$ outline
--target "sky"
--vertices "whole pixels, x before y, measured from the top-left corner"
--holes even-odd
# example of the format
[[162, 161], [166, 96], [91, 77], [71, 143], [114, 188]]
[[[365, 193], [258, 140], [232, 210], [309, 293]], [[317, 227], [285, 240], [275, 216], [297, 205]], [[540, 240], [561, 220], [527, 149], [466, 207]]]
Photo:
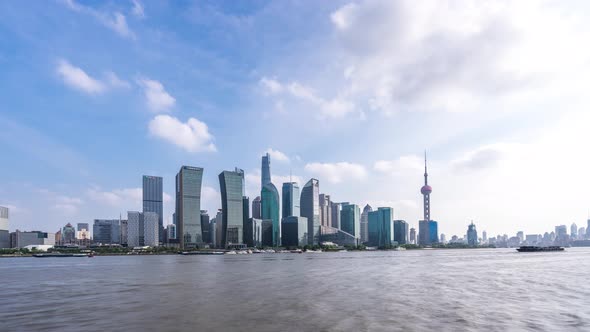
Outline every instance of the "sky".
[[217, 174], [238, 167], [246, 171], [246, 194], [253, 198], [259, 195], [261, 155], [270, 152], [273, 181], [277, 187], [291, 178], [302, 186], [312, 177], [319, 179], [321, 193], [331, 194], [333, 201], [394, 207], [394, 218], [406, 220], [415, 228], [422, 216], [423, 152], [428, 154], [432, 218], [438, 221], [440, 234], [464, 236], [471, 220], [489, 234], [542, 234], [560, 224], [586, 226], [590, 206], [589, 185], [590, 65], [590, 4], [586, 1], [218, 1], [64, 1], [0, 2], [0, 205], [10, 207], [10, 229], [55, 231], [67, 224], [117, 217], [141, 208], [141, 175], [155, 175], [164, 177], [164, 221], [170, 224], [174, 203], [174, 177], [183, 164], [205, 168], [201, 207], [212, 212], [221, 207]]

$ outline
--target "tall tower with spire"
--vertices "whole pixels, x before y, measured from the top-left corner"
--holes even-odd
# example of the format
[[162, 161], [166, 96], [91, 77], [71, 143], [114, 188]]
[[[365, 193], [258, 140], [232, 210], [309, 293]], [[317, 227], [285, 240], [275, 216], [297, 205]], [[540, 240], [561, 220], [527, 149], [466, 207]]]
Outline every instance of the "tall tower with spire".
[[427, 162], [426, 151], [424, 155], [425, 161], [424, 183], [424, 185], [421, 189], [421, 192], [423, 196], [424, 204], [424, 219], [425, 221], [429, 221], [431, 220], [430, 211], [430, 195], [432, 191], [432, 187], [428, 184]]

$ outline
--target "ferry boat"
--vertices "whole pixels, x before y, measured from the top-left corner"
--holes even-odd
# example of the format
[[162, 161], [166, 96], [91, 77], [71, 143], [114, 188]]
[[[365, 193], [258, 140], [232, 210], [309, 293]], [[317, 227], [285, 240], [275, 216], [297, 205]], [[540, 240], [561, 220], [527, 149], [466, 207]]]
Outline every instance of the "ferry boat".
[[541, 247], [537, 246], [522, 246], [517, 249], [515, 249], [519, 252], [538, 252], [557, 251], [564, 251], [564, 247], [554, 246]]
[[33, 257], [41, 258], [56, 257], [93, 257], [88, 254], [84, 253], [40, 253], [36, 254], [33, 254]]

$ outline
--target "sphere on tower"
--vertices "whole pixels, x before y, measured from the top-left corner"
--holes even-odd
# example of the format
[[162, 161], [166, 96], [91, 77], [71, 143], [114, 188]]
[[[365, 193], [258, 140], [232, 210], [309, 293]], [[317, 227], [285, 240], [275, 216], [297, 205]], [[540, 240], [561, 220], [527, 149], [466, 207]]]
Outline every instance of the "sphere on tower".
[[429, 185], [424, 185], [421, 189], [421, 193], [424, 195], [430, 194], [432, 191], [432, 187]]

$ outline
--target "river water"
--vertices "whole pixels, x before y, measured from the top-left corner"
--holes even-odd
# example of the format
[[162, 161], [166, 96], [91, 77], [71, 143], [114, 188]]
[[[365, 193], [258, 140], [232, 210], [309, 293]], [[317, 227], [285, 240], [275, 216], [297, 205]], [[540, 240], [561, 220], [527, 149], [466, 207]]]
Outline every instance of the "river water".
[[204, 256], [138, 256], [75, 258], [0, 258], [0, 275], [2, 294], [0, 301], [0, 331], [484, 331], [590, 331], [590, 248], [568, 248], [565, 252], [519, 253], [512, 249], [436, 250], [412, 250], [397, 252], [362, 252]]

